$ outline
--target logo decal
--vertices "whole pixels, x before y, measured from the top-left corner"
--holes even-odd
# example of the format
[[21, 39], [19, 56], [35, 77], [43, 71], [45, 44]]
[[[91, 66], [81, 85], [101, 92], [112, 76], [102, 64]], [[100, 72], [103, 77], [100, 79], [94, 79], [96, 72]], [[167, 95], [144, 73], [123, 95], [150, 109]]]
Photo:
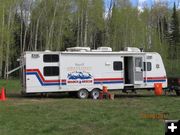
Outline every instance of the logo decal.
[[71, 84], [80, 83], [92, 83], [92, 75], [89, 73], [84, 71], [82, 72], [78, 71], [80, 72], [77, 71], [75, 72], [73, 72], [69, 73], [67, 77], [69, 85], [71, 82]]
[[79, 80], [77, 79], [83, 80], [88, 79], [92, 79], [92, 75], [90, 73], [86, 72], [76, 72], [78, 71], [70, 73], [69, 73], [67, 78], [70, 80]]

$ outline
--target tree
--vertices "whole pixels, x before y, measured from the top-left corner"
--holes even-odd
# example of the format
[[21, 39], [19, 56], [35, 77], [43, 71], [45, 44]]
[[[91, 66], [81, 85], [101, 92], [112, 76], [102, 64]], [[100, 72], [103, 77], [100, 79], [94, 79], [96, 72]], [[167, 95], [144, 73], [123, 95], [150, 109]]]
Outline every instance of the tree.
[[15, 17], [15, 15], [17, 11], [17, 4], [21, 1], [11, 0], [2, 0], [1, 3], [0, 7], [0, 11], [2, 11], [0, 15], [0, 19], [2, 20], [0, 23], [0, 28], [1, 26], [0, 33], [0, 77], [8, 78], [8, 75], [6, 74], [9, 70], [11, 62], [11, 59], [15, 52], [13, 48], [14, 48], [14, 41], [15, 43], [14, 36], [14, 31], [15, 33], [17, 26], [16, 28], [16, 23], [14, 23]]
[[173, 59], [177, 59], [177, 50], [180, 45], [180, 37], [179, 24], [179, 20], [178, 15], [176, 9], [176, 5], [174, 2], [173, 12], [171, 20], [170, 29], [170, 58]]

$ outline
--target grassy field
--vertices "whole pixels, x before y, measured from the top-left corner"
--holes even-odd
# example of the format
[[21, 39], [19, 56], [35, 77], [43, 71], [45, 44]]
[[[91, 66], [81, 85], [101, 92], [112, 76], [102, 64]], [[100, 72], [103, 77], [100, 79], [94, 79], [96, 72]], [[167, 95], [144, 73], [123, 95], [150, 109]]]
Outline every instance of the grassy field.
[[21, 89], [19, 81], [15, 80], [5, 81], [0, 80], [0, 87], [5, 86], [8, 100], [4, 102], [0, 102], [0, 135], [59, 135], [63, 134], [70, 135], [68, 134], [91, 135], [117, 135], [164, 135], [164, 120], [160, 119], [155, 119], [151, 116], [159, 115], [163, 113], [167, 113], [167, 119], [180, 119], [180, 97], [176, 97], [175, 95], [164, 96], [158, 97], [154, 96], [152, 91], [148, 92], [144, 91], [138, 92], [138, 95], [132, 94], [128, 94], [130, 95], [120, 93], [115, 96], [115, 100], [91, 100], [93, 99], [82, 100], [75, 98], [70, 98], [67, 94], [52, 95], [47, 98], [37, 97], [22, 97], [20, 94], [20, 89]]

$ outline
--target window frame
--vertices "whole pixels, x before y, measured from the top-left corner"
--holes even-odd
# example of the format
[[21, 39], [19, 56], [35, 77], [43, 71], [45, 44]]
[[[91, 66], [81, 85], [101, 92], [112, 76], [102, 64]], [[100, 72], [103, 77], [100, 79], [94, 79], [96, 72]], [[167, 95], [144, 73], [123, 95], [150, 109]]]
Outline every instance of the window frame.
[[[123, 69], [123, 62], [121, 61], [113, 61], [113, 71], [122, 71]], [[114, 64], [116, 63], [120, 63], [121, 65], [120, 64], [120, 69], [116, 69], [118, 68], [115, 66], [118, 66]]]
[[[46, 63], [55, 63], [59, 62], [59, 55], [57, 54], [44, 54], [43, 57], [43, 62]], [[49, 56], [51, 58], [46, 58]], [[56, 58], [53, 58], [54, 57]]]
[[[60, 70], [59, 66], [44, 66], [43, 69], [43, 75], [46, 77], [53, 77], [61, 75], [60, 74]], [[58, 69], [54, 71], [58, 71], [56, 75], [55, 73], [57, 72], [52, 72], [54, 67], [55, 68]], [[47, 73], [47, 68], [51, 68], [53, 69], [49, 69], [52, 70]], [[51, 72], [51, 74], [49, 73]], [[46, 72], [45, 73], [45, 71], [46, 71]]]
[[[143, 62], [143, 71], [152, 71], [152, 62]], [[147, 69], [146, 67], [147, 65]], [[150, 64], [150, 65], [149, 66], [149, 64]], [[150, 68], [149, 69], [149, 67], [150, 67]]]

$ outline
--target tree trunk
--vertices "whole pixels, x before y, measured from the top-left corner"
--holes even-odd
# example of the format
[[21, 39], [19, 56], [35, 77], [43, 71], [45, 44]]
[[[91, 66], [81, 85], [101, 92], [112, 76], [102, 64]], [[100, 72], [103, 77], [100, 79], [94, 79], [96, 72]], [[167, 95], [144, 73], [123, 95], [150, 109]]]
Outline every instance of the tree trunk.
[[52, 49], [52, 41], [51, 43], [52, 39], [52, 38], [54, 27], [55, 18], [57, 9], [57, 5], [55, 5], [55, 7], [52, 21], [50, 27], [48, 37], [48, 49], [49, 47], [51, 51]]
[[20, 50], [22, 54], [23, 52], [23, 21], [22, 17], [23, 19], [22, 6], [20, 10], [21, 14], [20, 12], [21, 16], [21, 20], [20, 29]]
[[[37, 40], [38, 40], [39, 21], [41, 16], [41, 13], [40, 16], [38, 17], [38, 19], [37, 19], [37, 23], [36, 22], [35, 43], [34, 43], [34, 50], [37, 51]], [[42, 13], [42, 12], [41, 12]]]
[[83, 28], [84, 30], [83, 26], [84, 15], [83, 17], [84, 14], [83, 13], [83, 9], [82, 7], [81, 14], [81, 27], [80, 40], [80, 46], [84, 46], [83, 43]]
[[80, 44], [79, 40], [80, 36], [80, 18], [79, 11], [77, 17], [78, 17], [77, 26], [77, 39], [76, 46], [78, 47]]
[[88, 45], [87, 44], [87, 40], [88, 26], [88, 16], [87, 11], [86, 9], [85, 18], [85, 24], [84, 37], [84, 46], [87, 47]]
[[64, 17], [66, 10], [67, 3], [64, 1], [64, 2], [63, 6], [64, 4], [63, 9], [60, 23], [59, 26], [60, 24], [59, 31], [59, 43], [57, 44], [59, 44], [56, 49], [57, 50], [59, 50], [63, 44], [63, 27], [64, 21]]
[[3, 51], [4, 37], [4, 23], [5, 25], [4, 20], [4, 6], [3, 9], [3, 13], [2, 24], [1, 31], [2, 29], [1, 33], [2, 31], [1, 35], [1, 39], [0, 50], [0, 78], [3, 77], [3, 73], [2, 75], [3, 71], [2, 72], [3, 68]]
[[26, 38], [28, 29], [26, 25], [25, 27], [25, 30], [23, 40], [23, 47], [22, 54], [25, 50], [26, 46]]
[[[8, 77], [9, 77], [7, 73], [9, 70], [9, 62], [10, 48], [10, 34], [7, 39], [7, 43], [6, 46], [7, 44], [6, 49], [6, 55], [5, 64], [6, 62], [5, 67], [4, 78], [8, 79]], [[10, 7], [8, 19], [8, 25], [7, 23], [8, 28], [7, 28], [9, 32], [11, 31], [10, 24], [11, 26], [11, 22], [12, 12]]]

